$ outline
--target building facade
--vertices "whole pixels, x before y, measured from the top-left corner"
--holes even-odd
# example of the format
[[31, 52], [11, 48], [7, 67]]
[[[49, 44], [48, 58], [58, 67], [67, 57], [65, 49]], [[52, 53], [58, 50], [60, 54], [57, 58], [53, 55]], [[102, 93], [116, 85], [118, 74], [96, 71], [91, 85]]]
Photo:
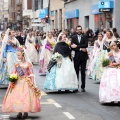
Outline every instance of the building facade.
[[65, 15], [64, 13], [65, 21], [65, 28], [68, 29], [75, 28], [78, 24], [82, 25], [83, 29], [88, 28], [90, 28], [94, 30], [97, 29], [109, 28], [116, 27], [120, 33], [120, 27], [119, 29], [118, 24], [120, 24], [119, 6], [120, 2], [119, 0], [85, 0], [87, 1], [81, 0], [64, 0], [65, 8]]
[[15, 20], [16, 24], [16, 30], [22, 30], [22, 4], [23, 0], [16, 0], [15, 9], [15, 11], [16, 15], [15, 13], [16, 22]]
[[[32, 10], [33, 10], [33, 13], [32, 13], [32, 28], [33, 30], [41, 30], [42, 29], [42, 25], [41, 25], [41, 19], [39, 18], [39, 14], [41, 7], [43, 8], [42, 5], [43, 5], [43, 0], [32, 0]], [[41, 4], [42, 4], [42, 5]]]
[[51, 31], [53, 29], [64, 30], [64, 1], [62, 0], [50, 0], [50, 21]]
[[5, 30], [7, 26], [7, 24], [9, 20], [9, 15], [8, 10], [9, 6], [8, 2], [10, 1], [6, 0], [0, 0], [0, 30]]
[[9, 18], [8, 27], [11, 28], [16, 28], [16, 22], [15, 24], [16, 19], [15, 15], [16, 13], [15, 12], [15, 8], [16, 0], [9, 0]]
[[32, 28], [32, 20], [31, 22], [32, 16], [32, 11], [33, 13], [32, 8], [32, 0], [23, 0], [22, 5], [23, 3], [22, 8], [23, 12], [22, 13], [23, 25], [23, 29], [28, 29]]

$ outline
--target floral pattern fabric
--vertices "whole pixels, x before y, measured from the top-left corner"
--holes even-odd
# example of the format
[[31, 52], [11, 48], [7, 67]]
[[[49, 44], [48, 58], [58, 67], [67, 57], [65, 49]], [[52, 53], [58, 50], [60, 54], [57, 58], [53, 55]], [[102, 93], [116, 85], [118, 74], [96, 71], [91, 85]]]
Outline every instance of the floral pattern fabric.
[[[24, 73], [24, 76], [19, 78], [15, 84], [15, 86], [12, 90], [11, 92], [10, 86], [10, 84], [8, 88], [3, 102], [2, 109], [3, 112], [10, 112], [8, 113], [13, 112], [39, 112], [40, 110], [40, 102], [38, 98], [36, 96], [33, 90], [34, 89], [31, 89], [25, 79], [29, 76], [33, 74], [32, 66], [29, 62], [28, 64], [24, 66], [25, 67], [20, 66], [22, 69]], [[19, 74], [16, 69], [16, 68], [18, 65], [18, 64], [15, 66], [14, 73], [17, 73], [18, 75], [19, 76]], [[30, 79], [31, 81], [33, 80], [31, 79]]]
[[[99, 99], [101, 103], [108, 103], [116, 101], [118, 101], [116, 102], [120, 101], [120, 69], [118, 68], [114, 68], [106, 67], [102, 76], [102, 77], [99, 90]], [[120, 52], [116, 55], [114, 55], [115, 60], [116, 62], [120, 62]]]
[[69, 57], [65, 57], [65, 59], [63, 56], [62, 61], [61, 67], [59, 67], [56, 65], [55, 65], [51, 68], [50, 72], [47, 73], [44, 85], [44, 89], [51, 90], [78, 90], [78, 82], [76, 73], [74, 67], [73, 63], [70, 59]]

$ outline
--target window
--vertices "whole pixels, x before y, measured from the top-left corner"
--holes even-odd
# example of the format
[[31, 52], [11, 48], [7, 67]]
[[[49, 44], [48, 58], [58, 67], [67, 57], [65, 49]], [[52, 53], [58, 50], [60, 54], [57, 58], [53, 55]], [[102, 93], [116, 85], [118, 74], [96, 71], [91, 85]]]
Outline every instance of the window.
[[35, 0], [35, 4], [34, 2], [35, 6], [34, 7], [35, 11], [38, 10], [38, 4], [39, 6], [38, 1], [39, 0]]
[[41, 9], [43, 9], [43, 0], [41, 0]]
[[54, 11], [51, 11], [50, 15], [53, 16], [54, 16]]
[[27, 9], [32, 9], [32, 0], [27, 0]]

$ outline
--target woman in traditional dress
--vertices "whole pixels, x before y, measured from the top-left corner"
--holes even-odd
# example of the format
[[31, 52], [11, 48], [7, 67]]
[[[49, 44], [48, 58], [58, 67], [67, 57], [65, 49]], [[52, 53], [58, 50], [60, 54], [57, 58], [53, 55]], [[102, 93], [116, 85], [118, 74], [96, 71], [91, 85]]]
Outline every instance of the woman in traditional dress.
[[27, 53], [32, 63], [38, 63], [38, 53], [35, 47], [35, 39], [33, 35], [31, 34], [33, 33], [29, 33], [29, 35], [27, 37], [25, 45], [27, 48]]
[[1, 33], [0, 46], [0, 54], [1, 54], [2, 42], [4, 38], [5, 34], [4, 32]]
[[109, 46], [112, 41], [116, 40], [116, 39], [113, 34], [112, 31], [108, 30], [106, 33], [106, 39], [105, 37], [104, 42], [103, 49], [108, 51], [109, 53], [110, 51], [110, 50]]
[[53, 52], [53, 48], [54, 48], [56, 42], [53, 37], [51, 32], [49, 32], [47, 37], [44, 41], [41, 53], [40, 54], [40, 68], [39, 73], [44, 74], [46, 74], [47, 70], [47, 66], [51, 58]]
[[108, 51], [103, 50], [103, 35], [99, 33], [98, 35], [98, 39], [99, 40], [95, 41], [94, 46], [92, 57], [91, 56], [90, 60], [91, 58], [90, 63], [88, 67], [88, 75], [90, 75], [90, 77], [94, 80], [100, 81], [101, 77], [103, 73], [104, 69], [102, 66], [102, 62], [104, 58], [105, 59], [107, 52]]
[[[91, 76], [93, 80], [95, 80], [100, 81], [103, 73], [104, 71], [104, 67], [103, 69], [102, 63], [103, 59], [105, 59], [107, 55], [107, 54], [110, 50], [110, 48], [109, 47], [111, 42], [115, 40], [115, 39], [111, 31], [109, 29], [106, 34], [106, 38], [104, 39], [101, 38], [102, 40], [100, 47], [97, 51], [97, 49], [94, 49], [95, 52], [93, 52], [93, 55], [97, 57], [94, 57], [94, 59], [90, 67], [89, 71], [91, 72]], [[100, 44], [97, 42], [99, 41], [95, 42], [95, 46], [96, 45]], [[102, 34], [97, 36], [99, 37], [99, 40], [101, 35], [102, 37]]]
[[88, 71], [87, 71], [89, 76], [91, 76], [92, 73], [95, 65], [96, 64], [96, 60], [99, 56], [100, 52], [102, 52], [103, 48], [103, 35], [102, 34], [98, 34], [98, 40], [95, 41], [93, 50], [91, 58], [90, 57], [90, 62], [88, 66]]
[[108, 55], [111, 63], [109, 63], [111, 64], [107, 66], [109, 67], [106, 67], [102, 76], [102, 77], [99, 90], [99, 99], [101, 103], [107, 103], [116, 102], [120, 102], [120, 52], [119, 48], [120, 44], [119, 41], [115, 41], [111, 43], [112, 50]]
[[[16, 64], [15, 65], [13, 72], [15, 74], [18, 76], [18, 80], [14, 83], [10, 82], [10, 83], [7, 90], [6, 95], [5, 95], [2, 107], [2, 112], [9, 113], [17, 112], [18, 113], [17, 118], [22, 118], [22, 113], [24, 113], [23, 116], [23, 118], [27, 118], [28, 116], [28, 112], [33, 112], [31, 113], [40, 112], [40, 103], [39, 99], [41, 95], [39, 90], [38, 89], [35, 85], [33, 69], [32, 64], [26, 54], [25, 50], [23, 48], [19, 48], [17, 54], [17, 56], [19, 60], [20, 61]], [[12, 89], [11, 91], [11, 85], [12, 87], [13, 85]]]
[[60, 39], [59, 37], [59, 42], [56, 44], [53, 54], [59, 53], [62, 57], [60, 66], [56, 63], [52, 62], [52, 59], [50, 62], [48, 66], [48, 70], [49, 70], [47, 73], [44, 85], [44, 89], [49, 90], [70, 90], [77, 91], [78, 89], [78, 82], [76, 73], [74, 67], [73, 62], [71, 60], [71, 50], [66, 42], [66, 36], [65, 34], [61, 34]]
[[1, 53], [0, 62], [0, 84], [8, 84], [8, 82], [7, 75], [12, 73], [14, 64], [18, 63], [17, 62], [17, 49], [19, 46], [20, 45], [18, 41], [14, 36], [14, 31], [12, 30], [11, 29], [10, 33], [8, 29], [3, 40], [2, 45]]

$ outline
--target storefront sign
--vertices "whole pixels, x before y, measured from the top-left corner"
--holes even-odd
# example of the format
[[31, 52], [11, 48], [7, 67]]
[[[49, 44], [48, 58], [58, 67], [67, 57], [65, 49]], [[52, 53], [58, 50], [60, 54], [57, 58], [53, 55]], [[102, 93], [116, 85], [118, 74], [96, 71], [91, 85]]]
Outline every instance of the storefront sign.
[[99, 6], [100, 5], [96, 4], [92, 6], [92, 14], [99, 14], [100, 13], [99, 10]]
[[65, 19], [75, 18], [79, 18], [79, 9], [76, 9], [71, 11], [65, 12]]
[[34, 23], [41, 22], [41, 19], [32, 19], [32, 23]]
[[109, 12], [113, 10], [114, 6], [114, 1], [110, 0], [100, 0], [99, 3], [99, 12]]
[[110, 0], [100, 0], [99, 3], [99, 9], [100, 9], [103, 8], [101, 9], [109, 8], [113, 9], [114, 7], [114, 1]]
[[109, 12], [113, 9], [109, 8], [101, 8], [100, 7], [99, 12]]
[[48, 8], [44, 8], [46, 9], [40, 9], [39, 16], [39, 18], [43, 19], [41, 18], [46, 18], [46, 17], [48, 14]]

